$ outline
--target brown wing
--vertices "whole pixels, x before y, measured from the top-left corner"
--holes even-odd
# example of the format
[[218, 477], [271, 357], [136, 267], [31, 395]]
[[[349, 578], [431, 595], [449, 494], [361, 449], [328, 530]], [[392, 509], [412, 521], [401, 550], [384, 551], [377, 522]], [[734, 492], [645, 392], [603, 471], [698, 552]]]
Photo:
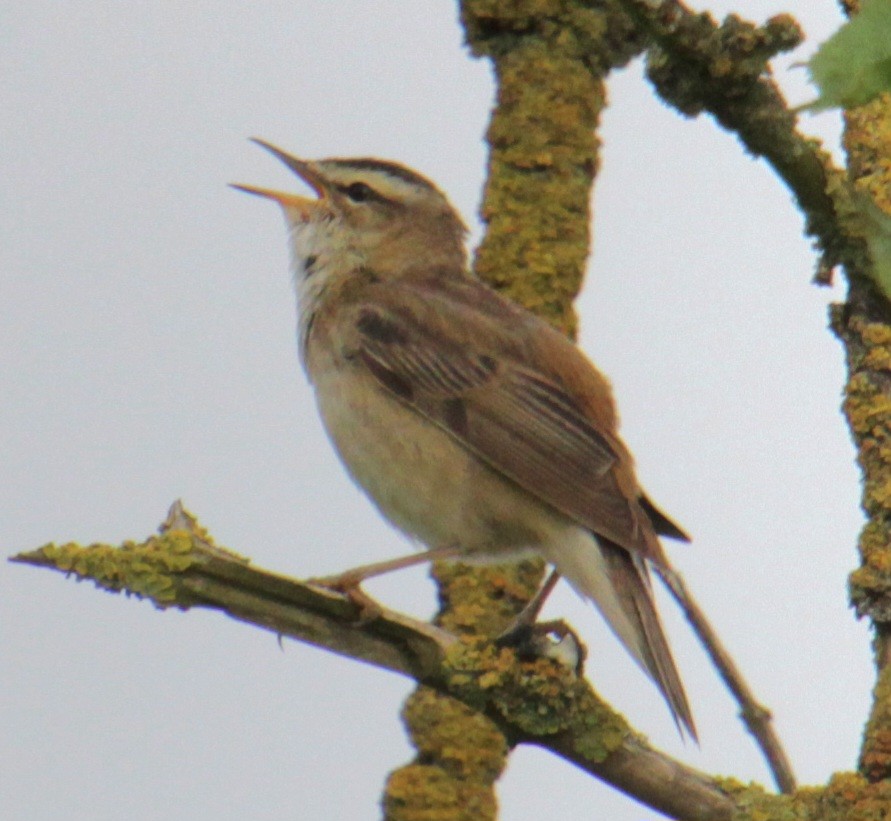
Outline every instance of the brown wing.
[[[444, 429], [502, 474], [584, 526], [622, 546], [652, 556], [655, 537], [634, 495], [621, 487], [617, 478], [625, 467], [618, 451], [622, 447], [612, 431], [602, 430], [586, 407], [569, 392], [557, 375], [542, 368], [527, 337], [545, 326], [512, 306], [503, 308], [507, 316], [498, 316], [502, 299], [480, 284], [475, 305], [468, 297], [468, 286], [462, 286], [460, 311], [454, 298], [443, 298], [441, 289], [400, 283], [387, 283], [367, 289], [351, 315], [350, 354], [363, 363], [385, 388]], [[573, 346], [560, 350], [578, 358], [577, 367], [592, 367]]]

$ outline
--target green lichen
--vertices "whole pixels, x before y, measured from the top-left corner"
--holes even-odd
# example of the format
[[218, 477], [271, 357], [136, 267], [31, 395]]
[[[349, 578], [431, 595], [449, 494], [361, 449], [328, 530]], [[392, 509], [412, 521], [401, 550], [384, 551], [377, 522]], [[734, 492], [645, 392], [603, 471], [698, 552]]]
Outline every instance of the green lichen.
[[408, 699], [403, 707], [402, 718], [421, 760], [432, 761], [456, 778], [472, 780], [491, 785], [498, 777], [505, 766], [508, 749], [504, 736], [490, 719], [460, 702], [427, 687], [419, 687]]
[[478, 784], [457, 781], [441, 768], [431, 764], [413, 763], [398, 769], [389, 776], [383, 801], [384, 821], [494, 821], [497, 817], [497, 804], [491, 790]]
[[[737, 806], [737, 812], [734, 816], [734, 821], [807, 821], [810, 817], [805, 809], [793, 796], [768, 794], [759, 785], [748, 785], [731, 790], [726, 790], [732, 794]], [[721, 785], [726, 789], [727, 785]]]
[[150, 599], [160, 608], [181, 603], [177, 599], [178, 589], [175, 578], [189, 569], [197, 560], [194, 548], [196, 543], [193, 534], [183, 530], [172, 530], [162, 535], [153, 537], [142, 543], [126, 542], [119, 546], [96, 544], [85, 546], [74, 543], [59, 545], [49, 544], [21, 556], [23, 560], [54, 567], [63, 572], [94, 581], [98, 587], [114, 592], [124, 591], [128, 594]]
[[462, 700], [508, 727], [509, 731], [520, 739], [529, 741], [566, 733], [572, 740], [574, 751], [579, 757], [592, 762], [602, 761], [624, 741], [630, 731], [625, 721], [598, 698], [586, 681], [576, 676], [574, 671], [549, 659], [519, 660], [512, 649], [497, 647], [490, 642], [469, 639], [454, 645], [446, 660], [446, 686]]

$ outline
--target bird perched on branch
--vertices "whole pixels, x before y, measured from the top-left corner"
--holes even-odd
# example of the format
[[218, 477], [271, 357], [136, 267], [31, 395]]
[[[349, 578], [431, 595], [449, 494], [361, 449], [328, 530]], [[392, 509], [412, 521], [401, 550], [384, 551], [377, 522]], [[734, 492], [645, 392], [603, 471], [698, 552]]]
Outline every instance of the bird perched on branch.
[[499, 295], [475, 278], [467, 266], [464, 223], [444, 195], [428, 179], [400, 165], [375, 159], [301, 160], [256, 139], [303, 180], [315, 194], [314, 198], [241, 184], [234, 187], [278, 202], [289, 224], [299, 319], [299, 349], [327, 432], [350, 475], [397, 528], [427, 546], [427, 551], [355, 569], [334, 578], [342, 590], [374, 575], [440, 557], [503, 562], [538, 553], [584, 598], [593, 601], [629, 653], [658, 686], [679, 726], [695, 739], [694, 720], [654, 604], [647, 563], [667, 564], [657, 533], [686, 541], [686, 535], [648, 500], [637, 483], [630, 453], [617, 434], [617, 417], [609, 383], [571, 341], [529, 312]]

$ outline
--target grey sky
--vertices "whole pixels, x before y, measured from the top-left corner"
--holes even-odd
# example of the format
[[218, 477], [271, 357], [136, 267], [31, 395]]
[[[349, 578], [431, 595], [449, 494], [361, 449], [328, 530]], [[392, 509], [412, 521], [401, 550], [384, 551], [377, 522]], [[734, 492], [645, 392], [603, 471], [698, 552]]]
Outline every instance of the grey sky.
[[[0, 541], [6, 555], [53, 540], [116, 541], [150, 534], [178, 496], [222, 542], [266, 567], [304, 577], [400, 554], [406, 547], [345, 478], [323, 435], [296, 357], [284, 221], [273, 205], [227, 190], [226, 181], [293, 186], [286, 171], [246, 139], [256, 134], [302, 156], [377, 155], [402, 161], [436, 180], [474, 225], [485, 161], [484, 132], [493, 89], [488, 65], [467, 56], [453, 3], [381, 2], [172, 3], [44, 2], [0, 9], [0, 204], [5, 215], [0, 232], [0, 446], [5, 480], [0, 499]], [[841, 348], [826, 330], [826, 304], [841, 295], [809, 285], [814, 263], [799, 215], [775, 176], [709, 120], [684, 121], [653, 98], [635, 65], [612, 80], [595, 205], [595, 252], [580, 309], [583, 347], [612, 379], [641, 479], [654, 498], [695, 536], [692, 546], [670, 546], [673, 556], [777, 722], [802, 781], [817, 782], [853, 766], [872, 681], [867, 631], [846, 608], [846, 574], [855, 564], [858, 480], [839, 406], [843, 376]], [[166, 613], [36, 570], [0, 564], [0, 817], [14, 821], [375, 818], [384, 774], [411, 756], [396, 714], [411, 684], [403, 679], [290, 642], [281, 651], [272, 637], [208, 612]], [[766, 782], [765, 770], [725, 693], [679, 616], [663, 596], [663, 609], [700, 728], [702, 749], [682, 746], [660, 697], [611, 639], [595, 611], [560, 589], [547, 612], [568, 617], [590, 645], [589, 678], [656, 743], [706, 771]], [[503, 819], [608, 817], [628, 821], [658, 817], [539, 750], [520, 749], [498, 787]], [[434, 606], [433, 584], [417, 569], [368, 585], [387, 605], [424, 617]], [[840, 22], [834, 0], [736, 3], [748, 18], [795, 11], [816, 42]], [[796, 103], [813, 96], [793, 61], [806, 58], [812, 45], [779, 62], [777, 75]], [[805, 118], [804, 128], [837, 142], [838, 117]], [[719, 15], [735, 6], [712, 2]]]

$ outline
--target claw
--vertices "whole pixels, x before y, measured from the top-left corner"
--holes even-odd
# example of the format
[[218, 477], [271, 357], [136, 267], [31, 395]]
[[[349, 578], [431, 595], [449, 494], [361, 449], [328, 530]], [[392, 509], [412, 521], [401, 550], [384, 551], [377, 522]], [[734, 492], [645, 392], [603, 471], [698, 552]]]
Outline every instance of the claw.
[[560, 620], [530, 624], [523, 620], [517, 620], [505, 631], [495, 639], [496, 645], [502, 647], [513, 647], [521, 660], [532, 660], [543, 657], [551, 659], [564, 666], [575, 671], [576, 675], [581, 675], [587, 651], [575, 632], [564, 621]]
[[355, 621], [355, 626], [362, 626], [378, 619], [382, 613], [382, 607], [360, 588], [361, 579], [350, 572], [337, 575], [307, 579], [307, 583], [340, 593], [346, 597], [358, 610], [358, 615]]

